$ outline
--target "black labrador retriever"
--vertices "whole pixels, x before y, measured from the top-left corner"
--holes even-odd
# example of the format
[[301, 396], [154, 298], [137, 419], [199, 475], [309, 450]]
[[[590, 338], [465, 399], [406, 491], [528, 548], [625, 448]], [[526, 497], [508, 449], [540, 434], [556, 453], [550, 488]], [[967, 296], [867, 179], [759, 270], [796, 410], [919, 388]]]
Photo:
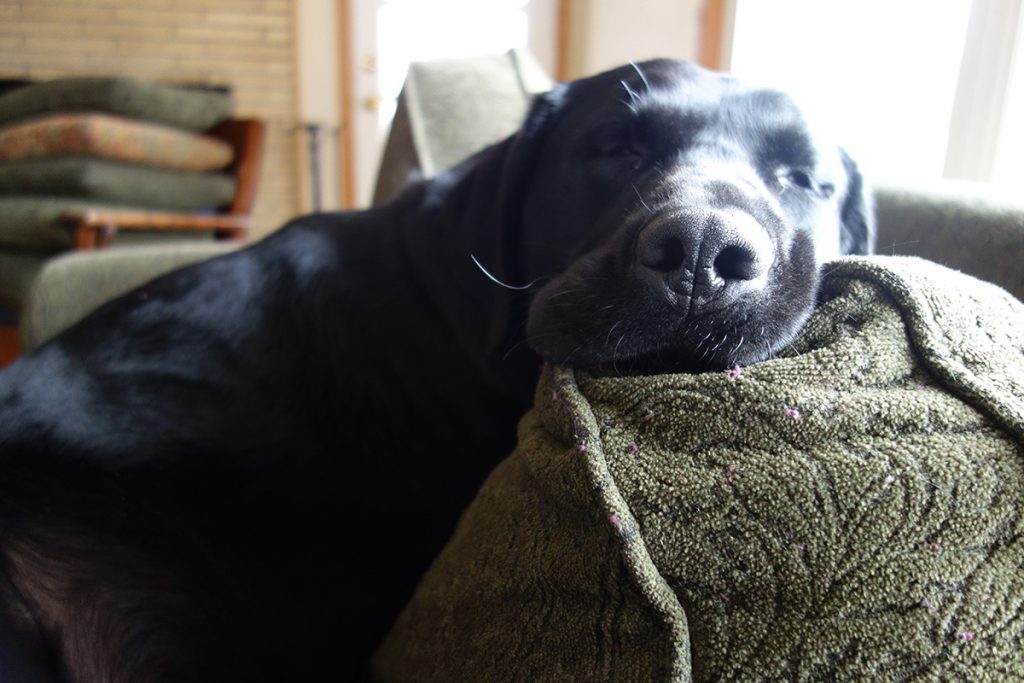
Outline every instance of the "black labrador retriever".
[[172, 273], [120, 298], [0, 374], [0, 677], [5, 681], [214, 681], [341, 680], [363, 676], [365, 663], [489, 470], [513, 448], [516, 421], [528, 407], [542, 360], [608, 373], [717, 370], [764, 360], [789, 342], [814, 307], [819, 264], [826, 258], [871, 250], [873, 229], [868, 194], [854, 163], [838, 148], [818, 140], [789, 99], [679, 62], [652, 60], [558, 87], [535, 102], [520, 132], [377, 210], [304, 217], [248, 249]]

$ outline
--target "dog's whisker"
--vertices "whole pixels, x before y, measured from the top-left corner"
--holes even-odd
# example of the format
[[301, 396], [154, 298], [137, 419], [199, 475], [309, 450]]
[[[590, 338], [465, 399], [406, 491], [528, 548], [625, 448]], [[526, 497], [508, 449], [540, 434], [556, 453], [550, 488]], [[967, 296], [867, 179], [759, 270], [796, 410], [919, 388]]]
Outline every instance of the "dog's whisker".
[[649, 213], [653, 214], [655, 213], [645, 201], [637, 188], [635, 184], [631, 183], [631, 185], [639, 200], [641, 204]]
[[542, 278], [538, 278], [525, 285], [515, 286], [503, 282], [489, 272], [480, 262], [475, 256], [474, 254], [470, 254], [470, 258], [483, 274], [493, 282], [504, 288], [511, 290], [520, 291], [528, 289], [537, 283]]
[[895, 255], [895, 250], [899, 247], [919, 244], [921, 240], [909, 240], [905, 241], [899, 242], [894, 242], [884, 247], [884, 251], [890, 252], [890, 255]]
[[[625, 320], [620, 320], [613, 325], [612, 325], [607, 334], [606, 333], [605, 346], [607, 347], [609, 343], [612, 334], [618, 326], [622, 324]], [[621, 337], [620, 340], [621, 343]]]
[[586, 345], [585, 343], [581, 343], [576, 347], [563, 359], [562, 364], [569, 365], [572, 358], [576, 353], [583, 349]]
[[515, 351], [529, 343], [525, 338], [521, 340], [510, 346], [502, 356], [501, 358], [502, 362], [506, 361]]
[[638, 114], [638, 110], [635, 105], [620, 98], [616, 99], [628, 108], [634, 115]]
[[630, 59], [630, 65], [640, 78], [648, 93], [651, 90], [650, 85], [650, 81], [647, 80], [647, 75], [643, 73], [643, 70], [636, 64], [638, 63]]
[[628, 334], [624, 333], [619, 336], [618, 342], [617, 341], [613, 351], [613, 357], [617, 359], [618, 357], [618, 352], [621, 345], [626, 338]]
[[[626, 91], [630, 98], [631, 103], [637, 103], [640, 99], [639, 94], [634, 91], [625, 80], [621, 80], [620, 82], [622, 86]], [[632, 108], [632, 104], [628, 106]]]
[[578, 288], [569, 288], [571, 289], [566, 289], [551, 295], [550, 294], [549, 300], [553, 300], [559, 298], [569, 295], [578, 293], [585, 290]]

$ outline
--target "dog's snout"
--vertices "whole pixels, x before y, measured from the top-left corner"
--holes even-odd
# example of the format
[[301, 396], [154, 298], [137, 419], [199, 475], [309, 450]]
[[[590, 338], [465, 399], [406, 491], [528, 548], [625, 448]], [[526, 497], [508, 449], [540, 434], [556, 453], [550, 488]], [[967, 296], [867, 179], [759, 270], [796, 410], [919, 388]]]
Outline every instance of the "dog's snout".
[[730, 301], [744, 292], [762, 286], [768, 271], [774, 261], [774, 248], [766, 230], [750, 214], [737, 210], [709, 210], [698, 212], [685, 212], [669, 216], [646, 227], [639, 236], [636, 255], [641, 277], [660, 289], [666, 288], [693, 301], [699, 306], [724, 297]]

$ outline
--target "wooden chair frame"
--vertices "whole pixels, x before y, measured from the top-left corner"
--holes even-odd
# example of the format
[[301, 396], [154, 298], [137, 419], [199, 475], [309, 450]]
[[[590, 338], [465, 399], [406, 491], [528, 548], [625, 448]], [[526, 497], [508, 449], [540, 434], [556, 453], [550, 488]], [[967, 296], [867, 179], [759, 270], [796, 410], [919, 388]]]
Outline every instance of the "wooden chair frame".
[[232, 203], [225, 212], [212, 215], [140, 211], [88, 210], [65, 213], [62, 218], [74, 227], [75, 248], [79, 250], [92, 250], [108, 246], [120, 230], [144, 230], [178, 232], [213, 232], [215, 239], [242, 241], [251, 226], [251, 213], [255, 198], [263, 157], [266, 127], [264, 122], [256, 119], [229, 119], [207, 133], [230, 144], [234, 151], [234, 161], [225, 171], [236, 178], [236, 191]]

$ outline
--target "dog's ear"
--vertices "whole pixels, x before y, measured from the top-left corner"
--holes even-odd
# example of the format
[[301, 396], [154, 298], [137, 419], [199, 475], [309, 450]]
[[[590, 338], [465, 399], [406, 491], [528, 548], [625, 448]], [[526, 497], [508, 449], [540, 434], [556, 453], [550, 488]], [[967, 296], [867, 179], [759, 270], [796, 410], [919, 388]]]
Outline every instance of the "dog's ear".
[[500, 204], [508, 219], [513, 219], [511, 225], [517, 225], [522, 217], [517, 214], [521, 212], [524, 199], [549, 132], [553, 127], [566, 103], [570, 86], [566, 84], [559, 84], [549, 91], [535, 97], [520, 129], [513, 137], [505, 159], [502, 177]]
[[467, 267], [467, 276], [490, 297], [486, 347], [500, 356], [508, 351], [510, 335], [521, 329], [526, 310], [519, 310], [528, 300], [527, 292], [510, 290], [497, 285], [484, 284], [482, 270], [492, 277], [517, 289], [522, 286], [524, 269], [521, 257], [524, 205], [549, 132], [563, 107], [567, 85], [560, 85], [534, 99], [518, 132], [467, 160], [458, 168], [465, 180], [457, 189], [463, 196], [450, 203], [459, 208], [451, 220], [462, 226], [459, 231], [466, 240], [466, 265], [471, 254], [477, 260], [480, 267]]
[[[522, 261], [524, 206], [546, 141], [564, 106], [569, 85], [559, 84], [553, 90], [539, 95], [533, 101], [519, 131], [493, 150], [501, 156], [497, 188], [491, 188], [493, 191], [482, 196], [491, 196], [494, 209], [498, 214], [492, 224], [497, 231], [491, 235], [491, 260], [487, 265], [495, 270], [502, 281], [523, 286], [526, 270]], [[507, 353], [511, 340], [521, 329], [527, 313], [528, 297], [525, 292], [505, 292], [506, 295], [493, 313], [486, 348]], [[498, 189], [495, 203], [493, 189]]]
[[537, 96], [532, 103], [519, 131], [501, 143], [487, 150], [481, 160], [479, 175], [486, 186], [478, 194], [487, 205], [479, 208], [478, 216], [489, 215], [493, 217], [486, 223], [491, 226], [483, 252], [490, 260], [487, 265], [504, 282], [520, 284], [524, 271], [521, 261], [521, 245], [526, 197], [534, 180], [534, 174], [550, 131], [564, 105], [568, 85], [558, 85], [552, 90]]
[[873, 196], [856, 163], [845, 150], [840, 149], [841, 158], [847, 177], [847, 186], [840, 213], [841, 230], [840, 243], [841, 253], [845, 255], [864, 255], [873, 253], [875, 247], [876, 231]]

